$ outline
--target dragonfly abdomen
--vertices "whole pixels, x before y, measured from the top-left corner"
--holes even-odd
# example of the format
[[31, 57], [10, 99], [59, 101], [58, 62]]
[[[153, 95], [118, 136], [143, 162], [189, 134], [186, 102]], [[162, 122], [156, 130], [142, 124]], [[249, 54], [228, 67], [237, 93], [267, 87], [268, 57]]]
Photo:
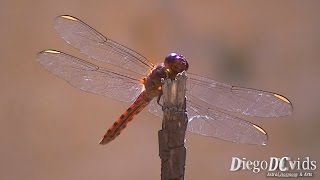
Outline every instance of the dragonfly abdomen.
[[142, 111], [149, 103], [149, 102], [153, 99], [148, 97], [146, 91], [143, 91], [138, 97], [132, 105], [120, 116], [108, 130], [99, 144], [104, 145], [110, 142], [120, 135], [121, 132], [134, 117], [134, 116]]

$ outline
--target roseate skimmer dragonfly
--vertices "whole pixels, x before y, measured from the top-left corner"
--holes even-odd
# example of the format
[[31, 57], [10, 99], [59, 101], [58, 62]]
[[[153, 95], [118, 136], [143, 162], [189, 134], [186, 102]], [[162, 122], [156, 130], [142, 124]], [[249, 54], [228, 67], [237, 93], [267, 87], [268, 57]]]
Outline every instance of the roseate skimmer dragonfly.
[[[161, 106], [157, 105], [157, 98], [161, 92], [161, 78], [173, 78], [178, 73], [188, 69], [188, 62], [184, 56], [174, 53], [170, 53], [166, 58], [164, 63], [154, 65], [143, 56], [135, 51], [113, 41], [107, 38], [82, 21], [74, 17], [67, 15], [56, 17], [54, 21], [54, 26], [56, 30], [65, 41], [77, 49], [91, 58], [107, 64], [108, 68], [99, 66], [78, 58], [56, 50], [44, 50], [37, 55], [38, 61], [48, 70], [59, 77], [65, 80], [78, 89], [88, 92], [112, 98], [121, 101], [133, 103], [119, 118], [106, 133], [100, 144], [106, 144], [116, 138], [125, 127], [130, 120], [144, 108], [149, 104], [149, 111], [155, 115], [162, 116]], [[255, 124], [229, 114], [227, 112], [235, 112], [240, 114], [258, 117], [278, 117], [290, 115], [293, 109], [289, 100], [283, 96], [275, 93], [248, 88], [233, 86], [194, 74], [188, 73], [187, 88], [187, 111], [189, 119], [187, 130], [194, 133], [206, 136], [219, 138], [225, 140], [238, 143], [265, 145], [267, 141], [267, 134], [262, 128]]]

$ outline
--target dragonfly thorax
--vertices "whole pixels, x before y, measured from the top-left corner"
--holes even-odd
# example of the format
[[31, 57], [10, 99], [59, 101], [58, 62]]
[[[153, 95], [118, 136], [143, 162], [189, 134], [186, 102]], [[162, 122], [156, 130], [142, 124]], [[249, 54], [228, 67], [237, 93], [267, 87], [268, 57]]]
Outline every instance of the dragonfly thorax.
[[161, 80], [164, 79], [169, 78], [173, 79], [179, 73], [188, 70], [189, 65], [185, 57], [176, 53], [171, 53], [165, 58], [165, 62], [157, 65], [154, 68], [147, 77], [144, 78], [144, 83], [146, 91], [154, 95], [151, 96], [157, 96], [161, 91], [161, 84], [162, 86]]
[[144, 84], [146, 91], [150, 92], [153, 91], [159, 93], [159, 88], [160, 88], [162, 84], [161, 83], [161, 79], [165, 79], [168, 78], [168, 73], [165, 68], [164, 63], [162, 63], [155, 66], [155, 67], [150, 73], [147, 77], [144, 78]]

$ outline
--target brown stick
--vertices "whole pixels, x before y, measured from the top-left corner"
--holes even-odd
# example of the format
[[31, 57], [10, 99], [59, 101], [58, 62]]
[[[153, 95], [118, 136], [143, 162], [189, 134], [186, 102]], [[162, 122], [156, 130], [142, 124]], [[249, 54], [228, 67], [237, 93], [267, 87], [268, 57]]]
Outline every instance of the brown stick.
[[162, 129], [158, 132], [159, 142], [159, 155], [161, 159], [161, 180], [183, 180], [184, 178], [185, 165], [186, 155], [186, 148], [184, 147], [185, 137], [185, 133], [187, 126], [188, 120], [186, 112], [186, 100], [185, 96], [186, 88], [186, 76], [184, 72], [177, 75], [176, 79], [172, 80], [168, 79], [164, 81], [162, 88], [163, 94], [163, 118]]

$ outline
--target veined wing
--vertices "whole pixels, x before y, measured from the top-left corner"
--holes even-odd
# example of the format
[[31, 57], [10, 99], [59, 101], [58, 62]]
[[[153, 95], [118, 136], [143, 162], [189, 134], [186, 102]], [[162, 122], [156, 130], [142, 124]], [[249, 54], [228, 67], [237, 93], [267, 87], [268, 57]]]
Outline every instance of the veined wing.
[[267, 133], [260, 127], [252, 123], [231, 115], [225, 113], [216, 109], [206, 108], [204, 106], [197, 104], [199, 100], [191, 98], [187, 103], [187, 109], [189, 120], [187, 130], [193, 133], [205, 136], [213, 137], [228, 141], [235, 142], [233, 143], [249, 144], [266, 145], [268, 138]]
[[191, 97], [196, 98], [208, 105], [208, 108], [216, 108], [221, 110], [225, 110], [233, 112], [237, 112], [246, 115], [261, 117], [279, 117], [289, 115], [291, 114], [293, 109], [292, 105], [288, 99], [281, 95], [275, 93], [259, 90], [247, 88], [233, 86], [219, 82], [203, 77], [193, 74], [188, 73], [187, 88], [187, 97], [190, 98]]
[[56, 30], [65, 41], [73, 46], [88, 56], [102, 62], [109, 63], [119, 67], [127, 69], [129, 71], [137, 73], [143, 76], [147, 75], [153, 67], [154, 65], [145, 58], [145, 57], [131, 49], [130, 49], [107, 38], [88, 25], [82, 21], [74, 17], [67, 15], [59, 16], [54, 20], [54, 26]]
[[59, 77], [65, 80], [75, 87], [84, 91], [101, 95], [116, 99], [121, 101], [130, 102], [134, 100], [142, 91], [144, 87], [142, 83], [137, 79], [140, 77], [127, 76], [124, 74], [120, 74], [108, 69], [100, 67], [91, 63], [67, 54], [54, 50], [46, 50], [41, 52], [37, 55], [37, 59], [45, 68]]
[[[249, 144], [266, 145], [268, 137], [266, 132], [260, 127], [252, 123], [218, 110], [214, 109], [208, 108], [210, 105], [192, 96], [187, 98], [187, 111], [189, 120], [187, 128], [188, 131], [197, 134], [205, 136], [217, 138], [228, 141], [235, 142], [233, 143]], [[162, 107], [157, 104], [156, 99], [153, 99], [149, 105], [149, 112], [161, 118], [163, 115], [161, 108]]]

